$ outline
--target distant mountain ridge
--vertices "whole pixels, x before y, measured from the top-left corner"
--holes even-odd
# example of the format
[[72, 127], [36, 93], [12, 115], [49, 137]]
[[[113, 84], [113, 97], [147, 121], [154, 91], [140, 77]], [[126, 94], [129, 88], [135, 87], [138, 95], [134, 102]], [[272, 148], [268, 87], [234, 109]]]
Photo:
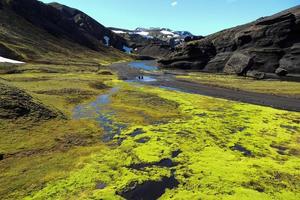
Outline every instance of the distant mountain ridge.
[[184, 42], [199, 39], [204, 37], [200, 36], [195, 36], [187, 31], [174, 31], [170, 29], [166, 28], [143, 28], [139, 27], [134, 30], [120, 29], [121, 28], [109, 27], [114, 33], [118, 34], [124, 38], [127, 42], [127, 43], [130, 48], [131, 52], [136, 54], [155, 57], [163, 57], [168, 54], [176, 47], [184, 43]]
[[137, 28], [134, 30], [129, 30], [111, 27], [110, 26], [110, 30], [117, 34], [123, 35], [123, 36], [127, 34], [130, 35], [139, 35], [147, 39], [155, 39], [160, 40], [169, 44], [173, 47], [183, 42], [184, 42], [185, 38], [189, 37], [192, 38], [197, 37], [191, 33], [187, 31], [174, 31], [170, 29], [166, 28]]

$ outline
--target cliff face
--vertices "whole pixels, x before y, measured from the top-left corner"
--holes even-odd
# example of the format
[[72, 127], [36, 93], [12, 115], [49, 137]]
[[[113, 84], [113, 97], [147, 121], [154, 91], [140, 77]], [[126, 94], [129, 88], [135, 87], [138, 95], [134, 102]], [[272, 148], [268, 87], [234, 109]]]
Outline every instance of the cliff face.
[[185, 44], [171, 53], [166, 58], [159, 61], [162, 67], [190, 68], [213, 72], [222, 72], [240, 74], [244, 74], [250, 71], [268, 72], [272, 73], [285, 71], [289, 73], [300, 73], [300, 6], [298, 6], [269, 17], [261, 18], [254, 22], [226, 30], [210, 35], [203, 39]]

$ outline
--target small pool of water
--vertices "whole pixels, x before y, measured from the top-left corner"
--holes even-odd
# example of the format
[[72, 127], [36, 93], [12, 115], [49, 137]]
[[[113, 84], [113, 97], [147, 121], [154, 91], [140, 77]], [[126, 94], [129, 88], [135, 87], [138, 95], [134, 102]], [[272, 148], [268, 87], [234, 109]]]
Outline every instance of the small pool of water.
[[153, 71], [158, 70], [158, 67], [153, 65], [151, 61], [135, 61], [128, 64], [128, 65], [133, 68], [144, 70], [149, 71]]

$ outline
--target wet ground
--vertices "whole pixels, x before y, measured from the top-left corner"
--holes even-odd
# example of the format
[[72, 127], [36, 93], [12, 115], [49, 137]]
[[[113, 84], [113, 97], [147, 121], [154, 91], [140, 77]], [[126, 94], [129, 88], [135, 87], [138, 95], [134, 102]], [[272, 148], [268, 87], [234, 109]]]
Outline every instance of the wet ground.
[[73, 112], [73, 118], [76, 119], [95, 119], [103, 129], [104, 130], [104, 134], [102, 140], [102, 141], [107, 142], [113, 139], [114, 136], [120, 133], [122, 129], [126, 128], [126, 126], [127, 125], [118, 123], [114, 120], [113, 119], [115, 115], [115, 113], [113, 109], [109, 106], [111, 96], [117, 92], [118, 92], [119, 88], [113, 88], [109, 90], [107, 94], [101, 95], [93, 102], [75, 107], [75, 108]]
[[[300, 111], [300, 99], [289, 97], [285, 97], [277, 96], [269, 94], [265, 94], [225, 88], [197, 83], [180, 79], [177, 79], [175, 75], [180, 74], [186, 74], [186, 71], [165, 71], [159, 70], [157, 63], [154, 61], [137, 61], [129, 63], [122, 63], [114, 64], [110, 67], [117, 72], [121, 79], [126, 80], [129, 82], [138, 82], [141, 84], [146, 84], [160, 87], [165, 89], [197, 94], [208, 96], [236, 101], [275, 108], [280, 109], [291, 111]], [[138, 79], [139, 76], [144, 76], [145, 79], [143, 80]]]
[[[300, 99], [296, 99], [265, 94], [234, 90], [225, 88], [221, 88], [213, 86], [203, 85], [196, 83], [176, 79], [175, 75], [171, 73], [165, 73], [159, 70], [159, 69], [154, 61], [136, 61], [129, 63], [119, 63], [112, 66], [112, 68], [118, 72], [119, 76], [124, 78], [128, 83], [137, 84], [145, 84], [159, 87], [168, 90], [198, 94], [248, 103], [266, 106], [293, 111], [300, 111]], [[73, 116], [74, 119], [95, 119], [103, 129], [105, 133], [102, 139], [105, 142], [112, 140], [114, 136], [119, 134], [127, 126], [123, 124], [116, 123], [113, 119], [115, 115], [115, 111], [109, 106], [111, 96], [118, 92], [119, 88], [112, 88], [106, 93], [108, 94], [100, 95], [94, 102], [87, 104], [78, 106], [74, 109]], [[132, 136], [138, 135], [140, 130], [137, 130]], [[142, 143], [147, 142], [147, 139], [139, 141]]]

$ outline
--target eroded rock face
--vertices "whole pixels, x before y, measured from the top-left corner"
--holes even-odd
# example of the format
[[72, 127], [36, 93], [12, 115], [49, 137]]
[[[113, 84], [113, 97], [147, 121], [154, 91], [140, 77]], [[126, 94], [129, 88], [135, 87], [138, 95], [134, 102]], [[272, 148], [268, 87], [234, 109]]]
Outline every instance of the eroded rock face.
[[16, 119], [22, 117], [27, 117], [34, 120], [43, 120], [48, 119], [55, 118], [61, 115], [62, 116], [61, 114], [51, 110], [32, 98], [30, 95], [23, 91], [17, 88], [0, 83], [0, 119]]
[[[165, 58], [159, 61], [162, 67], [176, 66], [178, 61], [185, 62], [200, 62], [205, 63], [204, 67], [200, 65], [198, 69], [211, 72], [233, 72], [242, 73], [242, 68], [246, 70], [245, 74], [249, 70], [261, 72], [275, 73], [276, 69], [280, 67], [287, 70], [290, 73], [300, 73], [300, 6], [295, 7], [269, 17], [261, 18], [254, 22], [239, 26], [216, 33], [199, 40], [191, 42], [179, 48], [177, 48], [175, 52], [171, 53]], [[252, 63], [250, 68], [248, 65], [250, 60], [236, 55], [240, 52], [252, 58]], [[235, 55], [230, 62], [231, 68], [227, 64], [232, 55]], [[233, 69], [239, 69], [237, 71]]]
[[[172, 65], [177, 67], [178, 68], [179, 68], [187, 69], [187, 63], [191, 63], [189, 68], [199, 69], [203, 69], [211, 59], [215, 57], [216, 53], [216, 49], [212, 43], [206, 40], [200, 40], [201, 45], [197, 45], [199, 44], [193, 42], [185, 44], [183, 48], [179, 48], [174, 52], [169, 55], [166, 59], [162, 59], [158, 62], [163, 66], [166, 67], [171, 66], [172, 68]], [[181, 67], [179, 66], [180, 62], [186, 64], [185, 66]]]
[[[282, 58], [279, 63], [280, 68], [287, 70], [290, 73], [299, 73], [300, 59], [300, 43], [297, 43], [290, 47], [291, 48], [286, 49], [286, 53]], [[299, 67], [296, 67], [297, 66]]]
[[45, 30], [53, 35], [57, 37], [63, 37], [70, 40], [87, 47], [93, 50], [100, 51], [106, 44], [106, 39], [104, 38], [109, 38], [109, 45], [122, 50], [123, 46], [126, 42], [123, 38], [115, 34], [111, 31], [84, 13], [76, 9], [71, 8], [57, 3], [45, 4], [39, 1], [33, 0], [19, 0], [7, 1], [1, 0], [2, 4], [4, 4], [9, 7], [15, 12], [19, 15], [23, 17], [27, 20], [34, 25], [39, 27]]

